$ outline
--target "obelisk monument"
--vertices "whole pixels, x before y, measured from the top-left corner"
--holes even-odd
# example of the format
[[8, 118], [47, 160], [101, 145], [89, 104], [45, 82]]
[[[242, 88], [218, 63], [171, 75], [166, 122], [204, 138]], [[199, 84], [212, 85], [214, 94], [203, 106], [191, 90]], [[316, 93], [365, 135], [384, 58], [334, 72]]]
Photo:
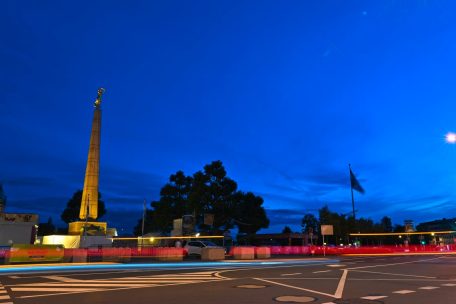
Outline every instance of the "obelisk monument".
[[100, 148], [101, 116], [101, 99], [105, 89], [101, 88], [98, 91], [98, 95], [94, 105], [94, 114], [92, 123], [92, 127], [86, 170], [79, 218], [82, 220], [87, 220], [85, 219], [94, 220], [98, 218], [98, 197], [99, 175]]
[[99, 176], [100, 149], [101, 129], [101, 106], [102, 96], [105, 90], [101, 87], [98, 91], [97, 99], [94, 103], [94, 111], [88, 156], [82, 197], [79, 217], [81, 221], [73, 222], [69, 224], [69, 234], [79, 234], [86, 233], [89, 228], [95, 229], [98, 233], [106, 233], [107, 224], [104, 222], [96, 222], [98, 215], [98, 198]]

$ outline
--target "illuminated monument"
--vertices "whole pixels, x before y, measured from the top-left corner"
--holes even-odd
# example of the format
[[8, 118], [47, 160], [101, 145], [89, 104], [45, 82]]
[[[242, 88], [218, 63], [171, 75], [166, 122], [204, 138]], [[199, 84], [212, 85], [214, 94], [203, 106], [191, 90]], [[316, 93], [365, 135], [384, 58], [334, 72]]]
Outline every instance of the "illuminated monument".
[[101, 118], [101, 106], [102, 96], [105, 90], [101, 87], [98, 91], [98, 95], [96, 100], [94, 103], [94, 111], [88, 156], [81, 204], [79, 216], [80, 221], [69, 223], [69, 234], [74, 235], [91, 234], [106, 235], [107, 227], [107, 222], [97, 222], [96, 220], [98, 216], [98, 197], [99, 175], [100, 148]]

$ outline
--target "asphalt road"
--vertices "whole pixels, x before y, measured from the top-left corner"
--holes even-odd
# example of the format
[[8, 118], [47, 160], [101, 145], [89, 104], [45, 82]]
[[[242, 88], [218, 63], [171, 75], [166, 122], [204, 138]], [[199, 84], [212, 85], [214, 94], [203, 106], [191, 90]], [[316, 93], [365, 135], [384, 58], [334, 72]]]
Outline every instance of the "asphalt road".
[[250, 303], [338, 303], [379, 303], [430, 304], [456, 303], [456, 256], [428, 256], [347, 257], [326, 261], [306, 259], [285, 261], [270, 259], [269, 263], [252, 265], [240, 265], [230, 262], [223, 265], [207, 266], [195, 268], [188, 265], [164, 269], [146, 269], [142, 268], [111, 270], [112, 269], [62, 272], [4, 274], [0, 276], [0, 303], [35, 304], [88, 303], [92, 304], [101, 303], [171, 303], [199, 304]]

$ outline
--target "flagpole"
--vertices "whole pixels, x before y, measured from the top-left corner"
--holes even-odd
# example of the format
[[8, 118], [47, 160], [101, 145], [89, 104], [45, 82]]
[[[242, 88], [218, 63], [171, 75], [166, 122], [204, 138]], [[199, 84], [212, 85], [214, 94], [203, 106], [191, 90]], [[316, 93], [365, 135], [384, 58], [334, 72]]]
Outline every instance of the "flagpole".
[[144, 235], [145, 216], [146, 212], [146, 199], [144, 199], [143, 204], [143, 209], [142, 222], [141, 239], [141, 247], [143, 247]]
[[352, 209], [353, 219], [355, 219], [355, 211], [354, 200], [353, 185], [351, 181], [351, 164], [349, 163], [350, 180], [351, 191], [352, 205]]

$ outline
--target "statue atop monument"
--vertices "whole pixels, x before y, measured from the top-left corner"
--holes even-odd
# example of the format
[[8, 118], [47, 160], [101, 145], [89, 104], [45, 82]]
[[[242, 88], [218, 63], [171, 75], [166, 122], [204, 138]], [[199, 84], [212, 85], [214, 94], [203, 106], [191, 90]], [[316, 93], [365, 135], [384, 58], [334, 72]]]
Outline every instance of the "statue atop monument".
[[105, 91], [105, 89], [103, 88], [99, 88], [98, 91], [98, 93], [96, 101], [94, 103], [95, 108], [99, 108], [101, 106], [102, 96]]

